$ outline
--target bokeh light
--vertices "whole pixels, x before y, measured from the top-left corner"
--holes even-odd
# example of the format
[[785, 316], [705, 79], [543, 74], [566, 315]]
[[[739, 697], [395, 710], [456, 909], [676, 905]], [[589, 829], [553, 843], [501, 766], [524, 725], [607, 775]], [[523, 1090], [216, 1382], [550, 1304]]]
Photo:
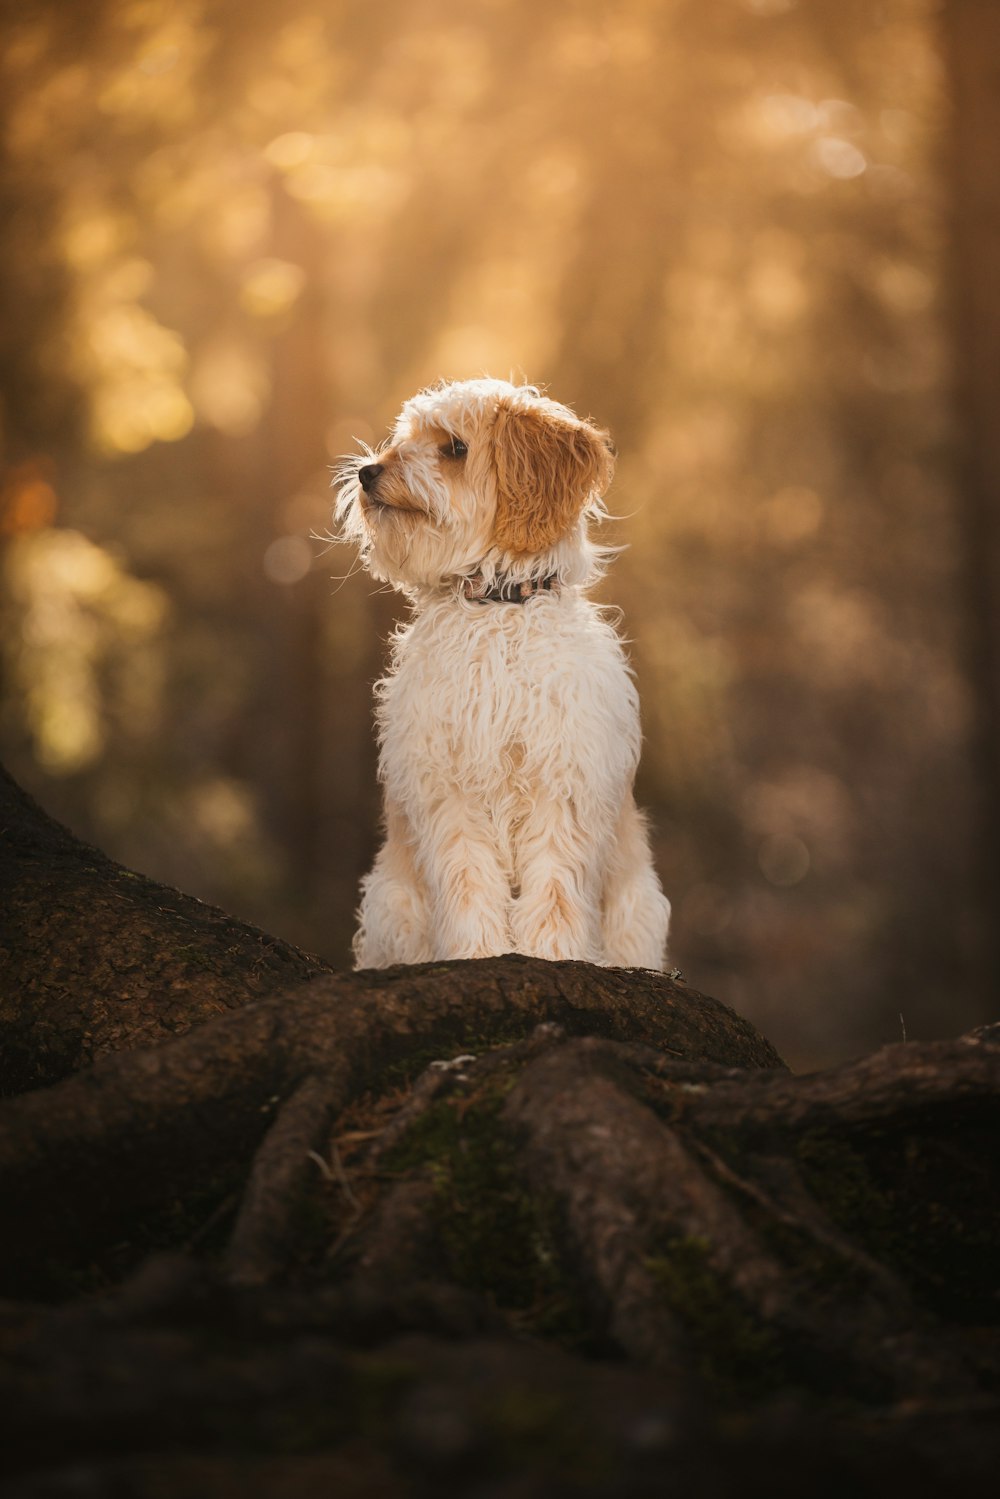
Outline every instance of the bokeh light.
[[797, 1063], [832, 1061], [897, 1036], [950, 1033], [985, 1016], [984, 896], [978, 851], [986, 786], [974, 759], [978, 690], [969, 668], [968, 546], [955, 453], [948, 193], [942, 150], [954, 88], [934, 0], [831, 5], [824, 0], [627, 0], [559, 6], [296, 0], [116, 0], [80, 7], [43, 0], [10, 17], [0, 42], [0, 115], [5, 167], [0, 257], [7, 307], [0, 329], [3, 754], [12, 771], [72, 826], [123, 859], [344, 962], [358, 886], [377, 832], [369, 693], [399, 601], [372, 587], [345, 550], [327, 546], [331, 466], [358, 443], [378, 443], [402, 399], [429, 380], [491, 373], [536, 381], [612, 428], [620, 455], [607, 541], [624, 544], [603, 596], [625, 607], [646, 732], [640, 795], [651, 810], [659, 866], [675, 907], [674, 959], [695, 984], [745, 1009]]

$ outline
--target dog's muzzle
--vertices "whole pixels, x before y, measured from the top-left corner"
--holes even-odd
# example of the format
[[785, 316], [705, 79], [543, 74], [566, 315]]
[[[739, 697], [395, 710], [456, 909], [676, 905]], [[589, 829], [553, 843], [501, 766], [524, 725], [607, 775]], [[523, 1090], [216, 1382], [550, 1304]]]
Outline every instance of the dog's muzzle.
[[358, 479], [365, 494], [370, 494], [374, 488], [380, 475], [383, 471], [383, 465], [377, 463], [363, 466], [358, 471]]

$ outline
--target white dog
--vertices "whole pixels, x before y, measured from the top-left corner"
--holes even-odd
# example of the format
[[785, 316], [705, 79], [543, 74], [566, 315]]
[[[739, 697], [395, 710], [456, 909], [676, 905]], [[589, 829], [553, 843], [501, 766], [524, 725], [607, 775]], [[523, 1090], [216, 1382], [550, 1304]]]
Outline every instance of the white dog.
[[601, 573], [602, 554], [588, 538], [588, 522], [601, 516], [614, 465], [608, 435], [531, 387], [484, 379], [432, 387], [405, 403], [388, 445], [344, 462], [337, 511], [344, 537], [356, 541], [369, 572], [409, 596], [414, 617], [394, 634], [389, 672], [376, 686], [381, 778], [385, 787], [385, 841], [364, 884], [354, 951], [358, 967], [518, 953], [612, 965], [663, 967], [670, 910], [653, 868], [645, 823], [631, 792], [640, 749], [638, 698], [619, 637], [584, 591]]

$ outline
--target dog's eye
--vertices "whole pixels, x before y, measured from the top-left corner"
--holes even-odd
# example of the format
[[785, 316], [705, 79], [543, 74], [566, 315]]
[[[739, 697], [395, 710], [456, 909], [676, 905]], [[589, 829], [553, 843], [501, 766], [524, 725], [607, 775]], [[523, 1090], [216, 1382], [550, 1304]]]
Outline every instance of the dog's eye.
[[463, 458], [468, 454], [468, 446], [459, 437], [453, 437], [445, 444], [441, 450], [444, 456], [458, 459]]

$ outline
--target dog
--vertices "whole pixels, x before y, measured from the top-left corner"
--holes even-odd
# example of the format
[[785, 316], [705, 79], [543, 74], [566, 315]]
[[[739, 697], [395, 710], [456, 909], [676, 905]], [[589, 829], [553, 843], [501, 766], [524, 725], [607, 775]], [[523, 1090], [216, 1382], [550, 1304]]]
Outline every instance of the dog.
[[368, 573], [408, 596], [413, 615], [392, 637], [389, 671], [374, 687], [386, 838], [363, 885], [353, 956], [359, 969], [519, 952], [541, 958], [654, 969], [665, 967], [670, 908], [654, 871], [646, 824], [632, 791], [640, 750], [639, 699], [621, 642], [608, 614], [585, 596], [611, 555], [594, 544], [588, 529], [607, 514], [602, 503], [615, 467], [609, 434], [529, 385], [479, 379], [432, 386], [405, 403], [388, 443], [343, 461], [336, 512], [342, 538], [356, 544]]

